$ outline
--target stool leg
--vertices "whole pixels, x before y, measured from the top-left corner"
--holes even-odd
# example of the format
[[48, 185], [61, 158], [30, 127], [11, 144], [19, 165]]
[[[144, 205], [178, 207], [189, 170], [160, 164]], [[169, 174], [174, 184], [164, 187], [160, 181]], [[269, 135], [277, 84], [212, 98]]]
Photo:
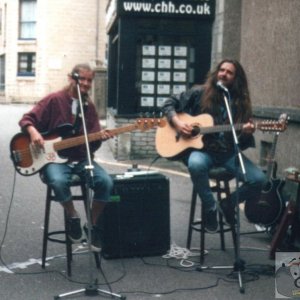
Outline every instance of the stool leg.
[[197, 193], [195, 189], [196, 188], [193, 188], [192, 193], [191, 205], [189, 219], [188, 230], [187, 243], [186, 245], [187, 249], [190, 249], [191, 243], [192, 233], [193, 229], [192, 226], [194, 221], [195, 211], [197, 197]]
[[202, 264], [204, 263], [205, 247], [205, 217], [204, 208], [202, 204], [201, 206], [201, 220], [200, 237], [200, 264]]
[[225, 250], [225, 243], [224, 232], [224, 228], [223, 217], [221, 213], [218, 214], [219, 218], [219, 224], [220, 238], [221, 248], [224, 252]]
[[67, 214], [65, 210], [64, 211], [64, 217], [65, 235], [66, 252], [67, 266], [67, 273], [70, 278], [72, 274], [71, 270], [72, 254], [72, 243], [68, 236], [68, 231], [67, 218]]
[[48, 231], [49, 233], [49, 220], [51, 205], [51, 188], [49, 187], [47, 187], [47, 192], [45, 210], [44, 224], [43, 239], [42, 258], [42, 268], [45, 268], [46, 257], [47, 253]]
[[[232, 236], [234, 247], [235, 255], [237, 255], [237, 238], [235, 225], [233, 225], [229, 228], [231, 228]], [[230, 197], [230, 190], [229, 183], [227, 180], [225, 183], [225, 191], [227, 199]]]
[[[228, 182], [223, 182], [224, 186], [224, 190], [223, 188], [222, 190], [221, 181], [217, 180], [216, 182], [217, 188], [217, 201], [220, 203], [222, 200], [222, 194], [221, 196], [222, 191], [224, 191], [227, 198], [229, 191], [229, 187]], [[219, 213], [219, 220], [220, 236], [221, 248], [224, 252], [225, 248], [225, 244], [224, 229], [223, 217], [221, 213]]]

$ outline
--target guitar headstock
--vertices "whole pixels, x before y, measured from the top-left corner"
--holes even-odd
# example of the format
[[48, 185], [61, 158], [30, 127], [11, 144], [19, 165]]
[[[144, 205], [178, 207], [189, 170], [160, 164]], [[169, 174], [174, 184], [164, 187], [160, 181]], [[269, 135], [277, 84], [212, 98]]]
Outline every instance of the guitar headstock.
[[278, 120], [279, 121], [268, 120], [260, 122], [257, 127], [262, 131], [277, 132], [284, 132], [287, 128], [288, 116], [286, 113], [282, 113], [284, 114], [281, 114]]
[[157, 127], [164, 127], [166, 124], [166, 119], [162, 118], [140, 118], [135, 121], [135, 123], [136, 127], [141, 130], [143, 131], [151, 129]]

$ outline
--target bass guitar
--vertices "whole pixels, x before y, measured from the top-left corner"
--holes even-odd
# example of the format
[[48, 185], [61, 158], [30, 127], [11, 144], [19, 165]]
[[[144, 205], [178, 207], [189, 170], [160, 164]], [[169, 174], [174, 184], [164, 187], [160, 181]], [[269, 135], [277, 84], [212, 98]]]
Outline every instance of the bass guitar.
[[[285, 206], [284, 200], [282, 199], [281, 192], [285, 182], [281, 178], [276, 178], [277, 168], [277, 164], [275, 160], [275, 154], [277, 142], [278, 140], [279, 132], [275, 132], [274, 135], [272, 145], [269, 156], [267, 158], [267, 170], [266, 175], [268, 180], [261, 193], [260, 197], [257, 199], [253, 199], [250, 201], [246, 201], [245, 206], [245, 215], [249, 222], [269, 227], [277, 223], [280, 219], [284, 210]], [[279, 119], [279, 122], [286, 126], [287, 120], [288, 118], [286, 114], [282, 114]]]
[[[191, 136], [186, 136], [179, 134], [166, 120], [166, 125], [156, 129], [156, 149], [159, 155], [166, 158], [174, 158], [190, 148], [197, 149], [202, 149], [204, 145], [202, 139], [203, 135], [213, 133], [230, 131], [232, 130], [231, 125], [214, 125], [212, 116], [208, 114], [201, 114], [197, 116], [191, 116], [182, 112], [178, 116], [181, 120], [189, 124], [193, 127]], [[256, 129], [263, 131], [270, 131], [279, 132], [283, 131], [287, 128], [283, 123], [271, 120], [268, 120], [260, 122], [254, 124]], [[234, 125], [236, 130], [241, 130], [244, 124], [240, 123]]]
[[[21, 132], [16, 134], [12, 139], [10, 143], [10, 156], [13, 162], [15, 168], [18, 173], [25, 176], [30, 176], [40, 171], [46, 164], [53, 163], [63, 163], [67, 161], [67, 159], [63, 157], [61, 152], [64, 150], [81, 145], [85, 143], [85, 137], [83, 136], [64, 138], [66, 132], [70, 132], [73, 128], [71, 124], [66, 124], [51, 132], [43, 134], [43, 136], [45, 143], [43, 148], [36, 146], [31, 143], [29, 135]], [[134, 124], [130, 124], [126, 126], [114, 129], [105, 129], [106, 133], [108, 131], [115, 135], [136, 130], [146, 131], [157, 126], [165, 126], [166, 122], [164, 119], [149, 118], [137, 119]], [[88, 134], [88, 141], [91, 142], [103, 140], [103, 136], [104, 130], [94, 133]]]

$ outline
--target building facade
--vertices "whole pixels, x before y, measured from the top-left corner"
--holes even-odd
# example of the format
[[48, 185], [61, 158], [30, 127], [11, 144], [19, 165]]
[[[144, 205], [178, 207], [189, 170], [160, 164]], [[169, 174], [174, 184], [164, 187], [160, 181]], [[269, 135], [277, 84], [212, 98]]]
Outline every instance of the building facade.
[[106, 43], [105, 22], [106, 0], [85, 1], [76, 1], [66, 0], [62, 1], [54, 0], [50, 1], [42, 0], [0, 0], [0, 101], [5, 103], [24, 102], [31, 103], [35, 102], [48, 93], [62, 87], [66, 82], [66, 77], [70, 70], [75, 64], [85, 62], [89, 63], [94, 67], [102, 68], [105, 63]]
[[[122, 8], [133, 18], [143, 18], [147, 14], [148, 22], [153, 24], [148, 29], [148, 34], [161, 21], [161, 34], [156, 38], [156, 42], [167, 34], [171, 34], [166, 20], [173, 17], [169, 13], [179, 14], [184, 13], [196, 15], [198, 7], [214, 7], [214, 20], [212, 28], [211, 51], [209, 61], [210, 65], [207, 70], [205, 64], [198, 64], [197, 68], [202, 68], [202, 74], [212, 68], [222, 59], [227, 57], [237, 59], [241, 62], [247, 73], [253, 106], [255, 121], [260, 122], [267, 120], [277, 121], [283, 113], [288, 115], [288, 130], [278, 135], [274, 133], [264, 133], [258, 129], [255, 135], [256, 141], [256, 149], [250, 149], [246, 152], [252, 159], [263, 166], [268, 167], [268, 158], [276, 140], [275, 159], [278, 163], [278, 171], [282, 174], [284, 169], [290, 166], [300, 167], [298, 141], [300, 137], [299, 123], [300, 119], [300, 106], [298, 77], [300, 66], [300, 37], [297, 33], [300, 23], [300, 1], [294, 0], [233, 0], [157, 1], [149, 1], [145, 0], [135, 1], [111, 0], [108, 4], [116, 10], [107, 26], [108, 34], [113, 33], [111, 24], [119, 18], [122, 25]], [[116, 157], [131, 159], [141, 156], [155, 156], [155, 149], [150, 145], [153, 145], [155, 132], [149, 132], [139, 137], [141, 133], [132, 133], [119, 138], [114, 148]], [[122, 109], [118, 110], [118, 106], [113, 103], [117, 97], [109, 95], [108, 104], [113, 110], [108, 112], [108, 118], [112, 126], [129, 122], [130, 118], [122, 118]], [[131, 108], [135, 90], [131, 89], [131, 96], [125, 101]], [[131, 73], [135, 73], [138, 68], [138, 63], [129, 65]], [[184, 19], [189, 16], [182, 14], [180, 21], [183, 27], [188, 27]], [[161, 14], [161, 20], [156, 20], [153, 15], [156, 11]], [[195, 77], [195, 83], [201, 83], [203, 77]], [[206, 21], [199, 18], [198, 28]], [[114, 82], [113, 76], [108, 75], [109, 82]], [[117, 92], [120, 86], [114, 85], [113, 91]], [[133, 55], [138, 56], [139, 52], [135, 50]], [[199, 30], [199, 39], [203, 36]], [[132, 33], [130, 42], [134, 42]], [[121, 31], [116, 31], [120, 38]], [[135, 89], [139, 88], [140, 84], [136, 84]], [[149, 103], [156, 103], [151, 98]], [[123, 52], [117, 57], [122, 58]], [[202, 47], [207, 47], [204, 41]], [[117, 38], [113, 42], [118, 43]]]
[[[97, 70], [98, 74], [93, 91], [94, 100], [101, 108], [108, 111], [100, 117], [106, 117], [108, 126], [114, 128], [134, 121], [140, 111], [150, 110], [157, 111], [162, 100], [167, 95], [167, 91], [173, 92], [172, 87], [182, 89], [183, 85], [174, 86], [167, 69], [156, 70], [154, 76], [151, 68], [153, 49], [160, 49], [164, 55], [162, 63], [167, 65], [169, 52], [175, 63], [175, 46], [180, 55], [191, 54], [190, 58], [196, 58], [194, 66], [192, 60], [188, 60], [187, 77], [181, 72], [176, 72], [177, 80], [187, 79], [186, 87], [194, 83], [202, 83], [205, 73], [222, 59], [228, 57], [238, 59], [247, 71], [255, 119], [259, 121], [266, 119], [277, 120], [282, 113], [287, 113], [289, 117], [288, 130], [279, 135], [276, 147], [276, 154], [279, 172], [290, 166], [300, 167], [299, 157], [300, 87], [299, 82], [300, 58], [300, 38], [298, 31], [300, 24], [300, 0], [294, 0], [111, 0], [77, 1], [65, 0], [0, 0], [0, 103], [35, 102], [49, 92], [60, 88], [66, 81], [66, 76], [73, 65], [79, 62], [90, 62]], [[131, 159], [155, 156], [155, 130], [145, 132], [134, 132], [120, 135], [112, 145], [116, 159]], [[255, 135], [257, 148], [247, 151], [248, 155], [258, 163], [265, 164], [264, 158], [272, 147], [274, 134], [257, 131]], [[147, 56], [145, 61], [151, 69], [143, 70], [143, 48]], [[155, 78], [169, 83], [153, 86], [151, 82]], [[197, 43], [192, 43], [188, 37], [198, 34]], [[119, 44], [120, 34], [127, 34], [126, 38]], [[199, 21], [199, 28], [193, 23], [192, 19]], [[179, 59], [177, 63], [181, 69], [183, 60]], [[149, 80], [143, 86], [143, 76]], [[123, 87], [127, 88], [125, 96], [122, 92]], [[105, 65], [108, 52], [108, 69]], [[128, 64], [127, 58], [135, 58]], [[153, 87], [156, 95], [150, 95]], [[134, 28], [135, 20], [140, 20]], [[121, 53], [115, 45], [123, 49]], [[108, 78], [108, 90], [105, 83]], [[173, 76], [176, 70], [171, 70]], [[156, 55], [157, 63], [160, 58]]]
[[256, 149], [247, 150], [247, 154], [259, 164], [267, 165], [265, 158], [271, 150], [275, 145], [275, 159], [278, 164], [278, 173], [282, 175], [285, 169], [292, 166], [300, 168], [300, 147], [299, 143], [300, 137], [300, 87], [298, 78], [300, 67], [300, 38], [298, 31], [300, 24], [300, 2], [296, 0], [267, 0], [263, 1], [255, 0], [245, 1], [233, 0], [222, 0], [217, 1], [212, 54], [212, 66], [222, 57], [231, 57], [238, 59], [243, 65], [247, 73], [254, 114], [256, 121], [270, 120], [278, 120], [281, 114], [286, 113], [289, 118], [287, 130], [276, 137], [274, 133], [264, 133], [258, 130], [255, 134], [256, 142]]

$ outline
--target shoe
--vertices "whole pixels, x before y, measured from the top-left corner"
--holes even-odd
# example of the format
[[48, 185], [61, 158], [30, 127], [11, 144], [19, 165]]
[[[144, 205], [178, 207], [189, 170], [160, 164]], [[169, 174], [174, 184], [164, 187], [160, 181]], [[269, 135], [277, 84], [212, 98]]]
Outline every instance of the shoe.
[[235, 210], [234, 205], [231, 200], [230, 198], [228, 199], [224, 199], [221, 201], [220, 202], [220, 210], [223, 215], [225, 218], [225, 223], [230, 226], [234, 225], [236, 223], [235, 214]]
[[75, 217], [73, 218], [68, 218], [67, 221], [67, 230], [69, 239], [74, 243], [80, 243], [82, 239], [82, 234], [81, 221], [79, 217]]
[[[91, 250], [94, 252], [100, 252], [101, 250], [101, 242], [100, 231], [98, 227], [96, 226], [92, 226], [91, 231]], [[87, 239], [87, 241], [89, 236], [88, 231], [88, 226], [86, 223], [83, 228]]]
[[217, 209], [212, 209], [206, 212], [205, 213], [205, 231], [209, 233], [216, 233], [218, 230], [217, 212]]

